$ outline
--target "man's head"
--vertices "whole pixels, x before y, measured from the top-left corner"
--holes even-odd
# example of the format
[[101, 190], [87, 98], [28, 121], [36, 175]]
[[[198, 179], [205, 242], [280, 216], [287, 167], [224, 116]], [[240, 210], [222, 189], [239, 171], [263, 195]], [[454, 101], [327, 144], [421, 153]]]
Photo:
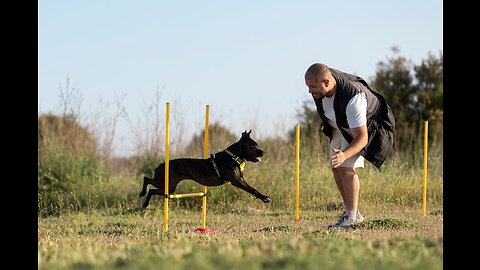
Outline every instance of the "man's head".
[[333, 95], [334, 91], [330, 91], [335, 87], [336, 83], [334, 78], [332, 75], [330, 70], [325, 64], [315, 63], [310, 66], [307, 70], [305, 74], [305, 82], [308, 87], [310, 94], [316, 99], [321, 99], [325, 96], [329, 96]]

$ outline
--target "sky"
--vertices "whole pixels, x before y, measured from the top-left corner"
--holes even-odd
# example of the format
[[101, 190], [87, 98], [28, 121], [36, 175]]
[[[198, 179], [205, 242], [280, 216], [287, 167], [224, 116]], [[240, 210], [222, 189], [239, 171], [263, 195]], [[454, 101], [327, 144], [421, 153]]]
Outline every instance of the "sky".
[[[129, 156], [136, 152], [136, 135], [156, 127], [153, 122], [165, 122], [166, 103], [170, 103], [170, 138], [188, 141], [191, 136], [202, 132], [205, 125], [205, 106], [210, 105], [209, 123], [218, 122], [240, 137], [242, 131], [252, 129], [252, 137], [257, 139], [286, 135], [298, 122], [297, 113], [305, 101], [314, 103], [304, 82], [304, 72], [312, 63], [323, 63], [330, 67], [361, 76], [368, 81], [375, 75], [377, 64], [393, 56], [392, 47], [398, 47], [400, 55], [419, 65], [430, 53], [438, 56], [443, 49], [443, 2], [438, 0], [365, 1], [310, 1], [306, 0], [208, 1], [47, 0], [38, 2], [38, 115], [50, 113], [61, 115], [64, 107], [61, 96], [65, 96], [68, 89], [78, 98], [76, 103], [86, 125], [115, 118], [112, 156]], [[157, 128], [160, 134], [166, 133], [164, 124]], [[160, 108], [157, 114], [147, 108]]]

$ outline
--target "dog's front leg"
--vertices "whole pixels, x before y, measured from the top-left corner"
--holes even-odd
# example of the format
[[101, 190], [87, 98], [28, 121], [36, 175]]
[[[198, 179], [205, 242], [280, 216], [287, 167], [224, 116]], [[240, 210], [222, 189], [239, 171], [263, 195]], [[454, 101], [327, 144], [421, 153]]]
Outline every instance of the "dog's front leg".
[[259, 192], [254, 188], [249, 185], [245, 180], [244, 182], [243, 176], [242, 178], [238, 180], [236, 179], [231, 181], [231, 184], [235, 186], [248, 192], [253, 195], [257, 198], [261, 199], [264, 203], [268, 203], [272, 201], [271, 200], [268, 196], [264, 195]]

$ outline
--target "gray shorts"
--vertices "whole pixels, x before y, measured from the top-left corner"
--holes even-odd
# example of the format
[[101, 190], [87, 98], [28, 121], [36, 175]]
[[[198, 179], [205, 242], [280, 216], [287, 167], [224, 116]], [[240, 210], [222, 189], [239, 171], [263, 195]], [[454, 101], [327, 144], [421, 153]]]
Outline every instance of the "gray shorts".
[[[329, 165], [331, 168], [331, 159], [334, 152], [332, 148], [339, 149], [343, 151], [349, 144], [343, 137], [341, 133], [338, 129], [334, 128], [333, 127], [332, 134], [332, 139], [330, 143], [330, 149]], [[341, 167], [354, 168], [364, 168], [364, 157], [359, 154], [357, 154], [353, 156], [344, 161], [340, 166]]]

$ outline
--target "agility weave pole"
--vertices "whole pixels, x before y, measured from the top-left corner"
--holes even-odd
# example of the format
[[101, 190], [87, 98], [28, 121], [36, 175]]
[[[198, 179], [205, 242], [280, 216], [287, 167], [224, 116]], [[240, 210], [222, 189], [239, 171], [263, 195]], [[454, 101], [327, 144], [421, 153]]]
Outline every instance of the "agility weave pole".
[[299, 213], [299, 175], [300, 145], [300, 124], [297, 124], [295, 130], [295, 174], [296, 188], [295, 187], [296, 194], [296, 199], [295, 208], [296, 206], [295, 218], [296, 222], [298, 222], [300, 218]]
[[[169, 128], [170, 105], [167, 101], [166, 106], [166, 116], [165, 155], [165, 181], [164, 204], [164, 222], [163, 231], [165, 234], [168, 230], [169, 199], [183, 198], [192, 197], [202, 197], [202, 227], [196, 229], [196, 231], [205, 232], [209, 231], [213, 231], [213, 229], [208, 229], [205, 227], [206, 223], [206, 201], [207, 187], [202, 185], [202, 192], [195, 193], [177, 194], [168, 194], [169, 188]], [[208, 143], [209, 109], [209, 105], [206, 105], [205, 135], [204, 150], [204, 158], [208, 158]]]
[[[206, 105], [205, 129], [204, 134], [205, 134], [204, 139], [204, 158], [208, 158], [208, 141], [209, 133], [208, 135], [209, 119], [209, 105]], [[206, 227], [206, 201], [207, 187], [202, 185], [202, 191], [205, 195], [202, 198], [202, 226], [200, 231], [205, 231]]]
[[166, 232], [168, 231], [168, 218], [169, 204], [168, 206], [169, 200], [168, 202], [169, 197], [168, 193], [169, 187], [169, 121], [170, 105], [167, 101], [166, 106], [166, 120], [165, 141], [165, 173], [164, 202], [164, 222], [163, 231]]
[[428, 155], [427, 157], [428, 143], [428, 121], [424, 121], [424, 147], [423, 152], [424, 160], [423, 165], [424, 169], [423, 186], [422, 192], [423, 212], [423, 217], [425, 217], [427, 212], [427, 196], [426, 198], [427, 192], [427, 161]]

